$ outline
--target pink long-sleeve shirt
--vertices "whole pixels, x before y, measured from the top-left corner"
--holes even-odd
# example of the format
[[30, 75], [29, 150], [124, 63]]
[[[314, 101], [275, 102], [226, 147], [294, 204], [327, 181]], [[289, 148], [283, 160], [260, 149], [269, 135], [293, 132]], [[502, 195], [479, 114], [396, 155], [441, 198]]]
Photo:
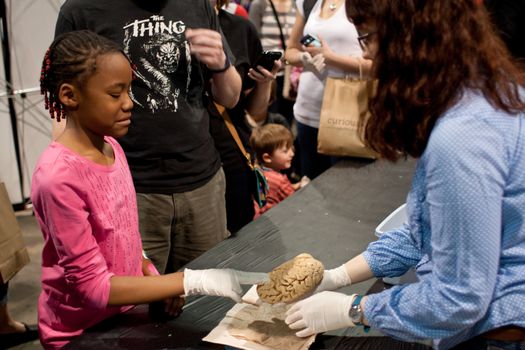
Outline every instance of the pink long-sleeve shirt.
[[46, 349], [58, 349], [89, 327], [108, 317], [131, 308], [108, 306], [110, 279], [113, 275], [142, 275], [142, 249], [138, 225], [138, 218], [135, 192], [128, 166], [123, 150], [114, 139], [107, 137], [105, 141], [112, 146], [115, 156], [114, 164], [110, 166], [96, 164], [54, 141], [44, 152], [37, 163], [32, 182], [32, 199], [36, 217], [40, 225], [45, 241], [42, 254], [42, 289], [38, 305], [39, 328], [41, 341]]

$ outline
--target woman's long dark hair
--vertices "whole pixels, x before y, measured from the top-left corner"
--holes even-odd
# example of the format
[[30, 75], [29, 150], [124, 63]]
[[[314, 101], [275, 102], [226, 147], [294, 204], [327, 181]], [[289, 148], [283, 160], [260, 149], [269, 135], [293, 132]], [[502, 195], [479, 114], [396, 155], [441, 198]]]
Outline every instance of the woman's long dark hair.
[[402, 156], [420, 157], [425, 149], [432, 129], [437, 119], [458, 100], [465, 89], [473, 89], [482, 93], [493, 106], [512, 114], [525, 110], [525, 103], [518, 90], [525, 86], [524, 74], [513, 61], [502, 41], [495, 32], [485, 9], [470, 0], [346, 0], [347, 14], [359, 30], [360, 25], [367, 24], [375, 27], [378, 49], [374, 58], [373, 73], [378, 80], [377, 94], [370, 102], [371, 116], [366, 126], [365, 137], [368, 144], [384, 158], [395, 160]]

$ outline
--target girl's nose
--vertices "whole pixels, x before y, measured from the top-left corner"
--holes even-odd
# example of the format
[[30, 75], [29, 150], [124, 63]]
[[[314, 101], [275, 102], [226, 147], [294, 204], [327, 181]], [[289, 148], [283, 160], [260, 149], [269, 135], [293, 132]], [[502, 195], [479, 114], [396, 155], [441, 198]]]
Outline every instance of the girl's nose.
[[129, 94], [128, 92], [124, 97], [125, 99], [123, 106], [123, 110], [128, 111], [130, 111], [133, 107], [134, 105], [132, 100]]

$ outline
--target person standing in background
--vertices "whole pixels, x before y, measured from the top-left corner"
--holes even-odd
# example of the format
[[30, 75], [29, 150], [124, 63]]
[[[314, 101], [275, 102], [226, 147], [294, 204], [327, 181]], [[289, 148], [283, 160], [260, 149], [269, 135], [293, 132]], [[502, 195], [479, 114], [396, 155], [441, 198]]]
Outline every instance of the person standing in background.
[[56, 35], [80, 29], [92, 30], [116, 42], [130, 58], [135, 65], [136, 78], [131, 87], [131, 97], [134, 103], [133, 120], [128, 134], [119, 140], [126, 154], [137, 194], [140, 230], [144, 249], [160, 273], [175, 271], [227, 237], [225, 201], [225, 180], [219, 156], [209, 131], [209, 116], [206, 102], [212, 98], [227, 107], [236, 106], [241, 90], [241, 79], [232, 64], [234, 59], [220, 31], [218, 19], [208, 0], [67, 0], [61, 8], [56, 26]]
[[8, 348], [37, 339], [39, 336], [38, 331], [35, 325], [27, 325], [26, 323], [15, 320], [11, 315], [8, 309], [8, 296], [9, 282], [29, 261], [29, 255], [22, 236], [22, 232], [19, 225], [5, 186], [0, 178], [0, 245], [2, 249], [0, 256], [0, 349]]
[[241, 5], [248, 11], [249, 11], [252, 1], [253, 0], [236, 0], [235, 2]]
[[[249, 138], [252, 131], [246, 119], [246, 113], [250, 114], [251, 118], [258, 122], [266, 119], [271, 92], [271, 86], [280, 67], [280, 61], [274, 62], [273, 70], [269, 71], [262, 67], [254, 67], [256, 61], [262, 52], [261, 42], [253, 25], [249, 20], [230, 14], [222, 8], [229, 3], [224, 0], [209, 0], [212, 5], [217, 11], [221, 28], [236, 59], [235, 67], [242, 78], [242, 92], [238, 103], [233, 108], [227, 108], [225, 112], [229, 117], [245, 149], [250, 152]], [[235, 233], [245, 225], [253, 220], [254, 214], [252, 191], [255, 182], [252, 169], [247, 165], [247, 160], [229, 131], [222, 116], [213, 108], [210, 118], [210, 130], [214, 138], [215, 144], [220, 154], [226, 178], [226, 200], [227, 226], [230, 233]]]
[[[251, 4], [249, 13], [250, 19], [254, 24], [258, 32], [264, 50], [279, 51], [284, 52], [288, 40], [295, 20], [296, 12], [293, 0], [254, 0]], [[288, 124], [292, 125], [293, 117], [293, 106], [294, 102], [283, 97], [283, 91], [285, 75], [283, 66], [276, 78], [277, 85], [276, 94], [276, 98], [269, 110], [273, 113], [279, 113], [287, 119]]]
[[[358, 76], [360, 63], [367, 74], [371, 65], [371, 61], [362, 59], [362, 51], [358, 42], [358, 35], [354, 25], [346, 17], [344, 0], [318, 0], [313, 7], [309, 15], [305, 16], [303, 4], [305, 0], [296, 0], [297, 13], [286, 52], [286, 60], [293, 65], [304, 67], [300, 80], [297, 98], [294, 107], [294, 116], [297, 123], [297, 135], [300, 152], [299, 153], [302, 174], [313, 179], [331, 166], [333, 161], [331, 157], [319, 154], [317, 150], [317, 138], [325, 84], [327, 77], [333, 77]], [[302, 37], [307, 34], [317, 37], [318, 41], [316, 45], [305, 47], [301, 42]]]
[[232, 14], [247, 18], [249, 17], [247, 10], [244, 7], [237, 3], [233, 2], [229, 2], [224, 5], [223, 5], [222, 9], [223, 9]]

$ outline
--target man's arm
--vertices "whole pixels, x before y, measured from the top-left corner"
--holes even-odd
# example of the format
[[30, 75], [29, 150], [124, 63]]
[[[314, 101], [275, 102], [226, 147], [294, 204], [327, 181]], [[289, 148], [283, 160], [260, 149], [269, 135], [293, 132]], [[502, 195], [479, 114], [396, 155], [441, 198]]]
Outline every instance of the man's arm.
[[228, 108], [232, 108], [238, 103], [240, 95], [242, 83], [239, 75], [234, 67], [230, 66], [225, 72], [221, 73], [214, 73], [213, 75], [211, 88], [213, 99], [222, 105]]
[[267, 116], [272, 84], [275, 79], [275, 77], [281, 66], [281, 61], [275, 61], [272, 71], [269, 71], [261, 67], [259, 71], [252, 68], [251, 67], [247, 75], [252, 79], [256, 81], [255, 87], [249, 92], [247, 100], [246, 110], [251, 117], [257, 122], [261, 122], [265, 120]]
[[231, 64], [224, 50], [221, 33], [208, 29], [188, 29], [185, 36], [190, 44], [190, 49], [192, 54], [213, 73], [211, 88], [214, 100], [218, 103], [228, 108], [233, 108], [238, 102], [240, 96], [242, 83], [239, 75], [236, 70]]

